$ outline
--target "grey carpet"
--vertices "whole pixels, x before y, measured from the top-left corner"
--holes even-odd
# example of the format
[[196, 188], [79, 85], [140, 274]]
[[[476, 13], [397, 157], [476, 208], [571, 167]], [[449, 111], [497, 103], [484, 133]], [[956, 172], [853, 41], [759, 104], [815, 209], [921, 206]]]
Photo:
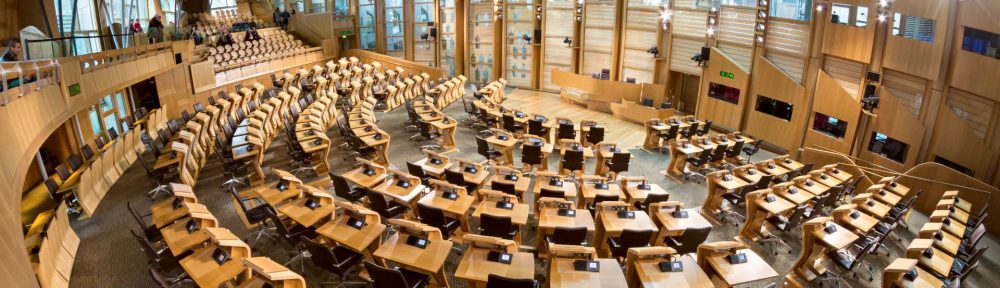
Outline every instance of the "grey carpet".
[[[139, 165], [133, 165], [110, 190], [93, 217], [73, 222], [73, 226], [81, 240], [70, 283], [70, 287], [149, 287], [154, 285], [146, 271], [146, 258], [127, 231], [138, 227], [126, 209], [126, 202], [130, 202], [146, 214], [152, 201], [145, 193], [155, 186]], [[219, 226], [227, 228], [239, 236], [250, 233], [239, 220], [228, 195], [219, 188], [224, 179], [218, 159], [214, 155], [209, 158], [196, 187], [199, 201], [207, 206], [219, 221]], [[628, 175], [645, 175], [671, 193], [672, 200], [684, 201], [688, 207], [698, 207], [703, 202], [706, 188], [704, 184], [678, 183], [661, 175], [669, 157], [662, 153], [652, 153], [637, 149], [629, 149], [634, 156]], [[405, 162], [422, 158], [419, 148], [431, 141], [414, 142], [407, 140], [411, 134], [402, 129], [407, 116], [403, 108], [387, 113], [378, 113], [378, 126], [393, 135], [389, 155], [392, 165], [405, 171]], [[848, 277], [848, 282], [855, 287], [879, 287], [880, 271], [893, 259], [898, 257], [927, 217], [914, 212], [909, 221], [909, 230], [902, 233], [902, 242], [891, 239], [885, 241], [893, 256], [878, 255], [868, 258], [875, 270], [874, 281], [869, 282], [865, 277]], [[998, 269], [999, 249], [994, 248], [987, 252], [978, 269], [968, 279], [964, 287], [995, 287], [998, 277], [989, 273]], [[801, 244], [793, 234], [783, 236], [792, 248], [792, 253], [771, 254], [759, 245], [753, 244], [752, 249], [758, 252], [783, 276], [797, 259]], [[484, 159], [476, 154], [474, 136], [478, 132], [461, 126], [456, 136], [460, 150], [449, 155], [478, 161]], [[262, 241], [253, 256], [268, 256], [281, 263], [288, 259], [287, 244]], [[276, 168], [287, 168], [288, 158], [284, 142], [279, 140], [274, 142], [265, 161], [265, 166]], [[322, 282], [338, 279], [314, 267], [306, 260], [303, 274], [310, 287], [323, 287]], [[730, 225], [716, 225], [708, 241], [730, 240], [737, 234], [739, 227]], [[330, 160], [333, 172], [337, 173], [349, 170], [354, 160], [344, 160], [340, 150], [331, 150]], [[461, 120], [466, 117], [460, 101], [445, 110], [448, 115]], [[461, 257], [452, 252], [444, 268], [449, 276], [453, 274]], [[530, 223], [523, 239], [526, 244], [534, 243], [534, 223]], [[763, 150], [750, 160], [766, 159], [775, 155]], [[448, 280], [453, 287], [467, 287], [465, 282], [452, 277]], [[781, 279], [777, 278], [750, 284], [751, 287], [761, 287]], [[333, 128], [329, 134], [335, 143], [341, 143], [342, 139]], [[996, 246], [997, 240], [991, 236], [979, 244]], [[542, 266], [535, 267], [541, 281], [546, 271]], [[557, 165], [558, 157], [552, 157], [550, 164]], [[592, 172], [593, 160], [588, 163], [588, 171]], [[525, 202], [534, 203], [530, 194]], [[351, 281], [361, 281], [352, 276]], [[479, 225], [473, 221], [473, 229]], [[147, 159], [154, 157], [146, 153]]]

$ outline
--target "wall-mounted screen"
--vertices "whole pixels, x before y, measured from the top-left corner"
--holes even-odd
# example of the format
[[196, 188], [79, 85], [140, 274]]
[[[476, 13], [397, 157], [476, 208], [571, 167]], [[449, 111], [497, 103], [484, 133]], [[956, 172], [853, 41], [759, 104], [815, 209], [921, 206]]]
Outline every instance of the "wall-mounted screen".
[[897, 162], [901, 163], [905, 162], [909, 146], [908, 144], [890, 137], [885, 134], [877, 132], [873, 132], [869, 143], [868, 150], [873, 153], [878, 154]]
[[712, 82], [710, 82], [710, 88], [709, 86], [708, 96], [717, 99], [734, 104], [738, 104], [739, 100], [740, 89], [735, 88]]
[[839, 139], [843, 139], [846, 133], [848, 122], [836, 118], [822, 113], [816, 112], [814, 117], [813, 130], [826, 134]]
[[983, 55], [993, 58], [1000, 59], [1000, 53], [998, 53], [1000, 46], [1000, 35], [995, 33], [968, 27], [964, 27], [964, 32], [963, 36], [962, 49], [966, 51]]
[[949, 160], [945, 158], [939, 156], [935, 156], [934, 162], [938, 163], [958, 171], [971, 177], [975, 177], [976, 171]]
[[776, 117], [786, 121], [790, 121], [792, 117], [793, 105], [788, 103], [767, 97], [762, 95], [758, 95], [756, 106], [756, 111]]

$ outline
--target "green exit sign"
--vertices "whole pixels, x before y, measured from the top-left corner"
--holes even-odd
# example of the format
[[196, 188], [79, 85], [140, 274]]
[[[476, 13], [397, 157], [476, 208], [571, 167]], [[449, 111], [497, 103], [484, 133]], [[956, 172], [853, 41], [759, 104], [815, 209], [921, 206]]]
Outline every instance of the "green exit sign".
[[733, 73], [724, 71], [720, 71], [720, 75], [727, 78], [733, 79], [735, 75]]
[[82, 91], [81, 87], [79, 83], [78, 83], [68, 86], [68, 91], [70, 95], [71, 96], [75, 96], [81, 93]]
[[354, 30], [341, 30], [343, 31], [339, 31], [339, 35], [341, 36], [345, 36], [354, 35]]

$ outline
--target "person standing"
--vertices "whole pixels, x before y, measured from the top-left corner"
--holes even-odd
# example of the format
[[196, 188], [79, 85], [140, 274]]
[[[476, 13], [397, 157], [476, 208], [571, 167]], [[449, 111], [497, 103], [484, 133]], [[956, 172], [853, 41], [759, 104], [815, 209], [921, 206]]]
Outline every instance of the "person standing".
[[0, 61], [5, 62], [12, 62], [19, 61], [19, 56], [22, 50], [21, 44], [19, 40], [15, 38], [13, 38], [7, 41], [7, 49], [4, 53], [0, 59]]
[[289, 20], [291, 16], [287, 9], [286, 10], [282, 12], [282, 29], [287, 31], [288, 29]]
[[156, 43], [163, 42], [163, 32], [164, 24], [159, 20], [159, 15], [155, 15], [148, 23], [148, 31], [149, 31], [148, 35], [151, 43]]
[[140, 24], [136, 19], [132, 19], [130, 25], [130, 32], [135, 33], [141, 32], [143, 31]]
[[282, 27], [281, 21], [282, 17], [279, 8], [274, 8], [273, 17], [273, 21], [277, 27]]

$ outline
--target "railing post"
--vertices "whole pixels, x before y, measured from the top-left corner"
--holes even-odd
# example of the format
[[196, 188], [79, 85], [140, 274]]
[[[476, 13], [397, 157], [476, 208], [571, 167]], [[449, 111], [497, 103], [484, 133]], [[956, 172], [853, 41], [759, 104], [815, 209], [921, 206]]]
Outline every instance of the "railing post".
[[1, 84], [3, 89], [1, 90], [0, 91], [0, 97], [2, 97], [0, 104], [2, 104], [2, 106], [6, 106], [8, 102], [7, 94], [6, 92], [8, 91], [7, 78], [6, 70], [4, 69], [2, 65], [0, 65], [0, 82], [1, 80], [0, 86]]

